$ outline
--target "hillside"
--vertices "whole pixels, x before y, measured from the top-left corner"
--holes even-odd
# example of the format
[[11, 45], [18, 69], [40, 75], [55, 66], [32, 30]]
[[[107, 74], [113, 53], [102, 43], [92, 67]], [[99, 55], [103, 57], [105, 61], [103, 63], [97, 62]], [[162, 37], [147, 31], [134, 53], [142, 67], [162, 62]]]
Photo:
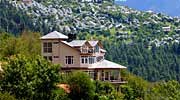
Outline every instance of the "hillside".
[[[0, 99], [5, 100], [32, 100], [36, 99], [47, 100], [75, 100], [81, 100], [82, 98], [85, 100], [165, 100], [163, 99], [172, 100], [178, 100], [180, 97], [180, 85], [178, 81], [172, 80], [165, 82], [166, 81], [150, 82], [146, 81], [141, 78], [129, 73], [125, 71], [121, 71], [121, 76], [129, 82], [126, 84], [119, 85], [120, 91], [116, 91], [118, 85], [113, 85], [109, 83], [90, 79], [90, 77], [86, 74], [81, 72], [75, 73], [74, 72], [68, 75], [62, 74], [64, 73], [59, 73], [60, 69], [59, 70], [59, 65], [54, 65], [46, 60], [39, 56], [40, 52], [40, 44], [39, 37], [40, 39], [40, 33], [28, 32], [23, 32], [20, 36], [16, 37], [7, 33], [0, 34], [0, 60], [3, 64], [2, 66], [3, 72], [0, 71]], [[65, 85], [65, 83], [70, 85], [70, 93], [65, 91], [61, 88], [53, 87], [58, 86], [62, 83], [61, 85]], [[83, 94], [87, 92], [89, 94]]]
[[41, 32], [42, 34], [46, 34], [51, 31], [56, 30], [65, 34], [74, 33], [78, 35], [77, 39], [98, 39], [102, 41], [104, 46], [107, 50], [106, 58], [121, 64], [127, 66], [129, 71], [150, 81], [167, 80], [174, 79], [180, 81], [180, 75], [179, 71], [180, 67], [180, 44], [179, 46], [180, 37], [179, 33], [180, 19], [172, 17], [159, 13], [158, 14], [150, 12], [143, 12], [122, 6], [115, 5], [111, 2], [105, 1], [102, 3], [98, 3], [82, 2], [62, 0], [52, 0], [44, 1], [38, 0], [31, 3], [24, 3], [21, 1], [13, 1], [1, 0], [0, 5], [0, 12], [2, 12], [0, 15], [0, 32], [9, 32], [15, 34], [17, 37], [22, 31], [27, 30], [38, 32]]

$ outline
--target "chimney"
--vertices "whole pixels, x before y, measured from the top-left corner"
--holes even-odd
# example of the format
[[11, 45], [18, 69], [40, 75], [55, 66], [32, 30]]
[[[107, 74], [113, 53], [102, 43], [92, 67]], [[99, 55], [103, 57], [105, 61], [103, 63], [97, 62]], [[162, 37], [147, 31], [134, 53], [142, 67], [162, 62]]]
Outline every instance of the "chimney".
[[76, 34], [70, 33], [68, 35], [68, 40], [66, 41], [70, 42], [76, 39]]

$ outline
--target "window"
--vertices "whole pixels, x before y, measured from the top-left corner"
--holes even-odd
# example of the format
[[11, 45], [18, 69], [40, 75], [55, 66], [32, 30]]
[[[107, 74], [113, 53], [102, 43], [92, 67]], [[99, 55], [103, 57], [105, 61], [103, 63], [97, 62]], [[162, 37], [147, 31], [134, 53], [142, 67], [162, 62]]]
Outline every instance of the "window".
[[81, 57], [81, 63], [84, 64], [85, 63], [84, 58], [85, 57]]
[[99, 52], [99, 46], [97, 44], [95, 47], [95, 52]]
[[89, 57], [89, 64], [94, 64], [95, 62], [95, 57]]
[[59, 58], [59, 56], [54, 56], [54, 58]]
[[44, 53], [52, 53], [52, 43], [50, 42], [44, 42], [43, 45], [43, 49]]
[[48, 60], [52, 61], [52, 56], [44, 56], [45, 59]]
[[88, 57], [85, 57], [85, 62], [87, 65], [88, 61]]
[[73, 56], [66, 56], [66, 64], [73, 64]]
[[104, 75], [105, 73], [105, 80], [109, 80], [109, 74], [110, 76], [109, 72], [105, 72]]
[[93, 79], [95, 79], [95, 72], [93, 71], [88, 71], [89, 76]]
[[84, 64], [88, 64], [88, 56], [82, 56], [81, 59], [81, 63]]
[[82, 48], [81, 46], [81, 53], [88, 53], [88, 47], [87, 46], [83, 46]]
[[81, 59], [81, 63], [84, 64], [94, 64], [96, 60], [95, 61], [96, 57], [92, 56], [88, 56], [90, 57], [86, 56], [82, 56]]

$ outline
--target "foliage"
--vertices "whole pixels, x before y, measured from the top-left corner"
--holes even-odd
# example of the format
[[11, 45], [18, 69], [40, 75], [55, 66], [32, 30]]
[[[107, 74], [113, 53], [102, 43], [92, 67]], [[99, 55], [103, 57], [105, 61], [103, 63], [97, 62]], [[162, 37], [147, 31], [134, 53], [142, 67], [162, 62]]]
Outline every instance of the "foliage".
[[124, 71], [123, 74], [124, 72], [124, 77], [126, 77], [128, 82], [128, 83], [129, 84], [120, 86], [121, 88], [121, 90], [124, 95], [124, 99], [128, 100], [141, 99], [146, 99], [147, 95], [147, 91], [150, 87], [151, 84], [141, 78], [131, 74], [128, 72]]
[[139, 41], [131, 43], [122, 42], [122, 41], [113, 40], [113, 42], [105, 41], [103, 41], [103, 43], [107, 51], [106, 56], [107, 59], [114, 61], [128, 67], [128, 70], [134, 74], [142, 77], [145, 79], [150, 81], [153, 82], [160, 80], [180, 80], [179, 74], [180, 62], [179, 48], [180, 46], [179, 44], [170, 44], [167, 46], [168, 45], [158, 47], [154, 46], [153, 45], [151, 49], [148, 49], [148, 44], [144, 41], [139, 42]]
[[3, 58], [9, 57], [13, 55], [19, 54], [23, 54], [24, 55], [33, 57], [37, 55], [40, 55], [41, 48], [40, 47], [40, 35], [39, 33], [24, 31], [20, 36], [16, 37], [14, 37], [14, 36], [7, 33], [1, 33], [0, 36], [0, 58], [1, 58], [5, 59]]
[[155, 97], [159, 99], [163, 99], [174, 100], [178, 100], [180, 97], [180, 84], [176, 81], [169, 81], [167, 82], [162, 82], [156, 83], [154, 87], [153, 86], [152, 91], [154, 94], [153, 93], [154, 97]]
[[95, 81], [96, 89], [96, 93], [103, 95], [105, 95], [109, 94], [110, 95], [114, 92], [115, 92], [113, 85], [107, 82]]
[[95, 93], [95, 87], [93, 83], [93, 82], [88, 75], [82, 72], [73, 72], [70, 76], [68, 80], [68, 83], [70, 86], [71, 93], [70, 91], [69, 97], [73, 100], [93, 100]]
[[15, 94], [16, 98], [20, 98], [39, 99], [48, 99], [51, 95], [51, 91], [54, 87], [55, 83], [59, 82], [59, 66], [55, 65], [52, 64], [39, 56], [33, 57], [35, 58], [26, 57], [22, 55], [16, 55], [11, 57], [7, 60], [7, 64], [4, 65], [3, 70], [3, 78], [0, 83], [0, 89], [1, 87], [3, 91], [7, 91], [12, 94]]
[[[60, 31], [65, 34], [69, 33], [64, 26], [69, 27], [72, 33], [78, 33], [78, 39], [98, 39], [102, 41], [104, 46], [107, 51], [106, 59], [114, 61], [128, 67], [128, 70], [134, 74], [142, 77], [147, 80], [154, 82], [160, 80], [176, 80], [180, 81], [179, 68], [180, 64], [179, 49], [179, 45], [172, 43], [158, 47], [149, 44], [152, 40], [156, 39], [160, 39], [165, 36], [171, 37], [174, 34], [180, 33], [176, 30], [180, 26], [178, 18], [174, 18], [161, 14], [153, 14], [145, 12], [141, 12], [134, 10], [122, 6], [114, 5], [111, 0], [106, 0], [111, 2], [105, 2], [100, 4], [94, 3], [90, 4], [88, 3], [77, 2], [70, 0], [36, 0], [41, 7], [46, 7], [38, 10], [38, 7], [32, 7], [28, 6], [24, 9], [17, 8], [11, 4], [6, 0], [1, 0], [0, 5], [0, 32], [8, 32], [13, 33], [17, 38], [19, 34], [25, 30], [29, 30], [39, 32], [46, 34], [51, 31], [55, 30]], [[24, 32], [23, 35], [28, 35], [23, 39], [15, 39], [12, 35], [7, 39], [0, 48], [0, 54], [1, 58], [10, 56], [14, 54], [21, 53], [30, 55], [35, 53], [40, 55], [40, 45], [34, 43], [38, 40], [37, 35], [30, 41], [26, 41], [28, 36], [29, 32]], [[166, 26], [173, 27], [169, 33], [163, 31], [162, 27]], [[53, 14], [49, 11], [53, 11], [57, 10], [66, 13], [60, 14]], [[120, 33], [125, 33], [128, 32], [128, 34], [124, 36], [118, 35]], [[99, 23], [93, 26], [92, 23], [94, 23], [96, 22]], [[46, 12], [45, 8], [49, 8], [45, 14], [43, 13]], [[17, 4], [23, 3], [20, 0]], [[176, 39], [179, 41], [179, 37]], [[57, 5], [60, 6], [62, 7], [57, 7]], [[22, 45], [27, 45], [23, 47]], [[68, 13], [72, 11], [72, 13]]]
[[62, 89], [55, 89], [53, 90], [52, 91], [52, 95], [50, 99], [51, 100], [71, 100], [68, 96], [68, 94]]
[[8, 93], [7, 92], [3, 93], [0, 92], [0, 100], [16, 100], [16, 98]]
[[95, 93], [96, 91], [95, 100], [120, 100], [122, 97], [122, 95], [119, 96], [115, 89], [115, 86], [108, 82], [95, 81], [95, 83], [94, 83], [96, 87]]

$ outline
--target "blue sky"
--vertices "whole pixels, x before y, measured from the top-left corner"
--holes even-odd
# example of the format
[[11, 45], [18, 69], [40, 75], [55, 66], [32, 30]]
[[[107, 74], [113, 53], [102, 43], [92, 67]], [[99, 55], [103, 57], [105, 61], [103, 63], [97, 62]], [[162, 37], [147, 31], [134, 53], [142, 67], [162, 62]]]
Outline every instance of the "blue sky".
[[129, 7], [132, 8], [139, 10], [145, 10], [143, 11], [150, 10], [157, 12], [162, 12], [168, 15], [173, 16], [180, 16], [180, 0], [116, 0], [116, 4], [117, 3], [121, 5], [124, 5]]

